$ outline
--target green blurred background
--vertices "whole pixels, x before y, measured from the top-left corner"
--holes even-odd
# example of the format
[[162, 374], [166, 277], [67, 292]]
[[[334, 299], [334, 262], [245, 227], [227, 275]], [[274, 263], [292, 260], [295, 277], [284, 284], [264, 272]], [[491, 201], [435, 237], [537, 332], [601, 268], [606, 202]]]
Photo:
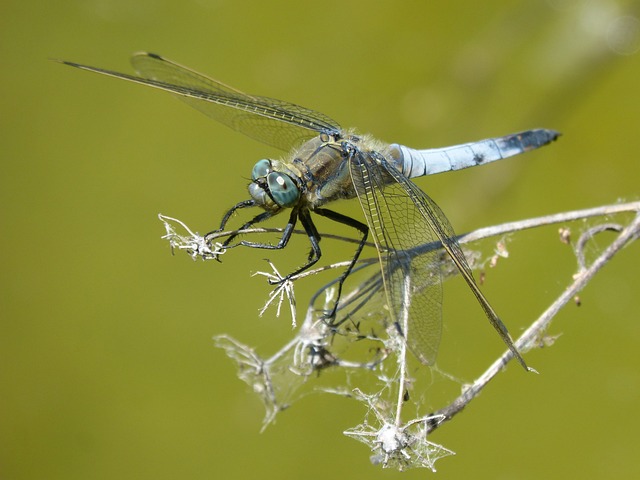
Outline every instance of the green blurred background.
[[[564, 134], [559, 142], [527, 156], [476, 169], [417, 181], [444, 209], [458, 232], [496, 223], [637, 198], [639, 182], [640, 68], [637, 2], [590, 0], [443, 2], [151, 0], [11, 1], [0, 7], [0, 126], [2, 247], [0, 305], [0, 479], [227, 478], [424, 478], [429, 472], [418, 470], [400, 474], [369, 465], [367, 448], [340, 433], [360, 421], [363, 409], [348, 400], [323, 396], [306, 397], [278, 417], [277, 423], [259, 435], [263, 406], [235, 376], [234, 366], [212, 344], [211, 335], [228, 332], [267, 354], [291, 335], [290, 319], [256, 315], [270, 290], [262, 279], [250, 277], [267, 255], [236, 251], [222, 263], [191, 262], [185, 255], [171, 257], [157, 213], [176, 216], [201, 233], [215, 226], [227, 208], [246, 197], [246, 180], [256, 159], [279, 153], [219, 125], [160, 92], [70, 69], [47, 59], [61, 58], [129, 72], [128, 55], [137, 50], [152, 50], [246, 91], [302, 104], [385, 140], [423, 148], [464, 142], [534, 127], [555, 128]], [[527, 359], [542, 375], [526, 375], [512, 365], [464, 413], [432, 437], [458, 454], [437, 464], [441, 478], [639, 478], [640, 323], [638, 319], [639, 245], [632, 245], [616, 258], [582, 294], [582, 307], [568, 306], [557, 318], [551, 333], [563, 333], [554, 347], [531, 353]], [[511, 258], [489, 276], [484, 290], [516, 334], [560, 293], [576, 268], [569, 249], [557, 241], [554, 227], [538, 234], [516, 236], [510, 245]], [[445, 293], [445, 327], [454, 348], [441, 355], [463, 358], [465, 376], [477, 375], [503, 348], [457, 281]], [[281, 256], [270, 254], [271, 260], [307, 252], [303, 241]], [[353, 248], [327, 242], [343, 258]], [[357, 213], [357, 205], [344, 204], [340, 211]], [[612, 236], [596, 240], [603, 246]]]

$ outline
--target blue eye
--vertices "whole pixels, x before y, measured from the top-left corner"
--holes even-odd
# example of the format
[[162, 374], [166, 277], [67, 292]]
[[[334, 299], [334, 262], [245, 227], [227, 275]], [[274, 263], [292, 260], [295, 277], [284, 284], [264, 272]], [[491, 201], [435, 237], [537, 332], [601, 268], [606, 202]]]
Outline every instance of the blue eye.
[[272, 172], [267, 175], [267, 184], [272, 197], [277, 204], [282, 207], [292, 207], [297, 201], [300, 195], [300, 191], [293, 181], [288, 175], [276, 172]]
[[271, 161], [267, 159], [260, 159], [254, 166], [252, 172], [252, 180], [254, 181], [259, 178], [266, 177], [269, 172], [270, 172], [271, 168]]

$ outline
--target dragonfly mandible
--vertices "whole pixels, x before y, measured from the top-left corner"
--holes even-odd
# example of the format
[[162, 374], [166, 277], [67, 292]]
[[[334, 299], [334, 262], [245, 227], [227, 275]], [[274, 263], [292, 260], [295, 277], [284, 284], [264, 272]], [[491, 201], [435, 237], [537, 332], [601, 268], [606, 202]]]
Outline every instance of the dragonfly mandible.
[[[254, 165], [248, 190], [251, 198], [234, 205], [223, 217], [219, 231], [223, 229], [233, 214], [241, 209], [259, 206], [263, 211], [241, 226], [241, 231], [288, 210], [289, 218], [277, 245], [242, 240], [232, 245], [235, 235], [226, 239], [225, 247], [241, 245], [264, 249], [283, 249], [287, 244], [299, 219], [311, 243], [311, 251], [305, 263], [282, 279], [286, 281], [313, 266], [321, 258], [320, 235], [313, 222], [312, 213], [349, 226], [360, 232], [361, 238], [352, 260], [338, 281], [338, 300], [344, 282], [354, 267], [371, 234], [378, 252], [389, 313], [413, 353], [423, 364], [432, 365], [435, 361], [441, 335], [442, 297], [441, 259], [437, 251], [419, 255], [409, 253], [420, 245], [437, 242], [454, 263], [481, 306], [488, 320], [523, 367], [528, 368], [512, 341], [506, 327], [479, 288], [447, 218], [435, 202], [409, 179], [417, 177], [484, 164], [542, 147], [560, 136], [553, 130], [537, 129], [450, 147], [418, 150], [397, 144], [388, 144], [350, 130], [343, 130], [337, 122], [322, 114], [294, 104], [266, 97], [249, 95], [155, 54], [144, 52], [133, 54], [131, 61], [137, 76], [65, 61], [67, 65], [164, 90], [216, 120], [257, 140], [289, 152], [283, 159], [261, 159]], [[365, 218], [363, 222], [326, 208], [333, 200], [358, 198]], [[330, 323], [339, 303], [337, 299], [334, 308], [326, 317]]]

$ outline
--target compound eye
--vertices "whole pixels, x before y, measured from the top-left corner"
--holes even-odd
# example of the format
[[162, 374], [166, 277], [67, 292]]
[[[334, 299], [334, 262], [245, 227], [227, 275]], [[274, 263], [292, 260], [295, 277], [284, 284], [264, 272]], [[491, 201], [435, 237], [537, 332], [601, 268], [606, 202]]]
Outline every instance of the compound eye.
[[255, 181], [259, 178], [266, 177], [271, 170], [271, 161], [267, 159], [260, 159], [254, 166], [252, 172], [252, 180]]
[[277, 204], [282, 207], [291, 207], [295, 205], [300, 195], [300, 191], [292, 179], [288, 175], [276, 172], [272, 172], [267, 175], [267, 184], [272, 197]]

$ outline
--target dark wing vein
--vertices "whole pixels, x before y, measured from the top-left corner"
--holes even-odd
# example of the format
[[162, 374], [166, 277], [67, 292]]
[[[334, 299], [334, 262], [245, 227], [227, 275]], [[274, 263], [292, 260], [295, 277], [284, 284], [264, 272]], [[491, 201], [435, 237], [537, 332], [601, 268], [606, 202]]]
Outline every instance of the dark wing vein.
[[75, 67], [149, 86], [170, 92], [181, 100], [212, 118], [234, 129], [264, 143], [286, 150], [320, 133], [339, 134], [340, 128], [337, 123], [325, 115], [303, 107], [280, 100], [246, 94], [236, 89], [155, 54], [142, 52], [132, 55], [131, 63], [140, 76], [131, 75], [70, 62], [62, 62]]
[[418, 221], [429, 228], [440, 242], [458, 269], [481, 306], [491, 324], [496, 330], [507, 346], [524, 368], [528, 369], [524, 360], [515, 347], [506, 327], [477, 285], [467, 261], [455, 237], [455, 233], [443, 212], [432, 199], [383, 158], [381, 163], [387, 172], [392, 176], [396, 183], [403, 191], [407, 199], [406, 203], [416, 205], [412, 212], [416, 216]]
[[380, 168], [378, 159], [362, 154], [354, 156], [350, 164], [352, 181], [378, 250], [387, 300], [393, 320], [401, 328], [410, 349], [423, 364], [432, 365], [435, 361], [441, 337], [442, 293], [441, 271], [438, 252], [433, 251], [417, 255], [411, 252], [414, 247], [434, 241], [435, 237], [427, 222], [423, 220], [418, 208], [401, 184], [395, 182], [388, 184], [388, 176]]

